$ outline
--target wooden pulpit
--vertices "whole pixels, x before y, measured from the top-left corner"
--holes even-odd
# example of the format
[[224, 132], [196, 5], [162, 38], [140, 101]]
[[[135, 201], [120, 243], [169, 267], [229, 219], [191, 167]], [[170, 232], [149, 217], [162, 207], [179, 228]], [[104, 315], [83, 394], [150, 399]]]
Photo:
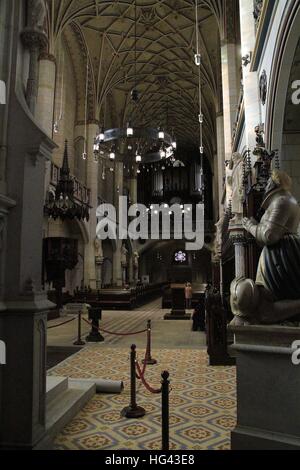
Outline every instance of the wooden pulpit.
[[183, 320], [190, 319], [190, 315], [186, 314], [185, 307], [185, 284], [180, 284], [176, 283], [178, 284], [171, 284], [171, 291], [172, 307], [171, 312], [165, 315], [163, 319], [170, 320], [178, 319]]

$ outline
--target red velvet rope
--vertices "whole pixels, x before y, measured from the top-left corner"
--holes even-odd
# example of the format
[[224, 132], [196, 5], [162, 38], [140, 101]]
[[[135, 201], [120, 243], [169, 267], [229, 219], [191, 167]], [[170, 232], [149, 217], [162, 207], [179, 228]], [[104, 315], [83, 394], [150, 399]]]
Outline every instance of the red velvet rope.
[[[150, 346], [150, 345], [147, 341], [147, 346], [144, 359], [143, 367], [142, 372], [143, 377], [144, 375], [146, 370], [147, 364], [147, 359], [149, 354]], [[141, 376], [136, 372], [136, 378], [139, 380], [141, 380]]]
[[155, 389], [150, 385], [147, 383], [144, 377], [143, 372], [137, 360], [136, 362], [136, 367], [138, 371], [140, 378], [143, 384], [148, 391], [154, 394], [158, 394], [161, 393], [161, 388], [159, 389]]
[[76, 317], [73, 317], [73, 318], [61, 323], [54, 325], [48, 327], [47, 329], [51, 329], [67, 324], [73, 321], [73, 319], [74, 321]]
[[92, 322], [90, 322], [84, 318], [82, 318], [84, 321], [98, 331], [113, 335], [120, 336], [127, 336], [144, 333], [145, 331], [146, 333], [147, 329], [141, 330], [136, 332], [122, 333], [113, 332], [106, 330], [102, 328], [99, 328], [92, 324]]

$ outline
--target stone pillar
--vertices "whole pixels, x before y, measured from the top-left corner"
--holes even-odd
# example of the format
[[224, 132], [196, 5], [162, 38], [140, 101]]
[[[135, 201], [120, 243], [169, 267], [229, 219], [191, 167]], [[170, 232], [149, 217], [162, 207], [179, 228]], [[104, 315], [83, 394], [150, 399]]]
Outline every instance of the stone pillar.
[[224, 135], [224, 160], [229, 160], [232, 153], [232, 136], [240, 90], [240, 86], [239, 73], [237, 65], [237, 58], [238, 50], [235, 41], [231, 43], [224, 39], [221, 48], [222, 85], [223, 89], [223, 113]]
[[123, 187], [124, 187], [123, 183], [124, 173], [123, 162], [115, 162], [115, 170], [114, 174], [115, 182], [114, 202], [117, 212], [119, 209], [119, 196], [123, 196]]
[[[113, 284], [118, 287], [121, 287], [123, 283], [122, 257], [121, 248], [122, 250], [122, 240], [117, 240], [116, 249], [113, 255]], [[123, 167], [123, 162], [115, 162], [115, 170], [114, 175], [115, 181], [114, 188], [115, 186], [114, 193], [114, 204], [117, 211], [117, 216], [118, 218], [119, 204], [119, 196], [123, 196], [123, 176], [124, 178], [123, 172], [124, 168]]]
[[221, 202], [222, 200], [224, 188], [224, 178], [225, 158], [224, 135], [224, 118], [223, 113], [218, 113], [216, 118], [217, 140], [217, 170], [218, 176], [219, 198], [219, 217], [223, 211], [223, 207]]
[[134, 281], [134, 275], [133, 258], [131, 254], [129, 257], [128, 268], [128, 272], [129, 282], [131, 285]]
[[235, 255], [235, 277], [246, 276], [246, 270], [245, 247], [246, 241], [243, 227], [240, 225], [235, 225], [231, 224], [229, 228], [230, 237], [234, 245]]
[[36, 104], [37, 100], [38, 92], [38, 87], [39, 67], [38, 60], [40, 52], [42, 48], [46, 47], [47, 43], [47, 38], [44, 33], [30, 29], [23, 31], [21, 36], [23, 43], [29, 50], [30, 55], [29, 68], [26, 91], [26, 101], [30, 110], [33, 115], [35, 115]]
[[136, 175], [132, 175], [129, 181], [130, 190], [130, 194], [131, 204], [135, 204], [138, 202], [137, 199], [137, 179]]
[[121, 253], [122, 241], [118, 240], [117, 239], [117, 244], [116, 249], [113, 254], [113, 285], [119, 287], [121, 287], [123, 282], [123, 276], [121, 259], [122, 257]]
[[97, 290], [101, 289], [102, 285], [102, 267], [104, 260], [104, 258], [100, 259], [100, 258], [97, 259], [96, 257], [96, 288]]
[[[256, 145], [256, 136], [254, 131], [255, 126], [261, 123], [258, 79], [257, 72], [251, 72], [250, 65], [250, 61], [247, 64], [244, 60], [243, 71], [244, 105], [245, 111], [246, 135], [246, 143], [252, 151]], [[242, 0], [240, 3], [240, 17], [241, 39], [241, 43], [242, 57], [250, 56], [254, 52], [256, 37], [255, 22], [253, 15], [253, 0]]]
[[[86, 182], [87, 186], [91, 191], [90, 208], [90, 218], [88, 224], [89, 240], [85, 247], [84, 270], [84, 284], [89, 286], [93, 289], [96, 289], [96, 274], [95, 251], [95, 247], [94, 243], [96, 235], [96, 228], [97, 222], [96, 215], [96, 211], [98, 203], [98, 164], [94, 161], [93, 151], [94, 139], [98, 131], [99, 126], [97, 122], [88, 123], [87, 136], [87, 177]], [[84, 134], [84, 128], [82, 128], [83, 136]]]
[[55, 57], [49, 54], [42, 53], [39, 58], [39, 80], [36, 111], [35, 117], [37, 121], [50, 137], [52, 137], [53, 129], [53, 122], [54, 104], [55, 90], [56, 68], [56, 64]]
[[50, 158], [54, 144], [43, 135], [26, 116], [14, 99], [14, 125], [9, 134], [9, 161], [7, 177], [7, 189], [16, 201], [16, 207], [11, 211], [7, 226], [7, 240], [4, 291], [5, 312], [0, 312], [0, 324], [2, 324], [7, 351], [7, 365], [3, 366], [0, 403], [1, 422], [0, 441], [0, 448], [18, 448], [31, 449], [40, 445], [45, 435], [46, 427], [46, 345], [47, 311], [54, 305], [49, 302], [41, 288], [42, 250], [42, 236], [44, 193], [45, 159]]
[[[53, 121], [54, 105], [55, 93], [56, 71], [56, 64], [55, 57], [46, 53], [42, 53], [39, 58], [39, 81], [37, 101], [35, 116], [38, 123], [45, 131], [50, 138], [53, 134]], [[47, 160], [46, 164], [45, 187], [45, 198], [49, 187], [51, 175], [51, 162]]]

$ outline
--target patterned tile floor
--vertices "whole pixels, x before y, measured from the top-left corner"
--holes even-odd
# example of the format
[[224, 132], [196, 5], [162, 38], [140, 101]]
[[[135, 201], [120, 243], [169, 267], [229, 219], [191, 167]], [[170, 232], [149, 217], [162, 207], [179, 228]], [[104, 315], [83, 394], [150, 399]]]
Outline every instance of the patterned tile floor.
[[[129, 353], [128, 349], [97, 344], [85, 348], [51, 370], [49, 374], [73, 377], [99, 377], [125, 381], [125, 391], [120, 395], [96, 395], [56, 439], [55, 448], [63, 450], [71, 449], [84, 450], [120, 450], [124, 449], [135, 450], [159, 450], [161, 446], [160, 407], [160, 395], [152, 395], [139, 383], [138, 387], [137, 402], [146, 409], [146, 416], [138, 420], [128, 420], [120, 416], [121, 409], [129, 404]], [[159, 386], [161, 372], [166, 369], [170, 372], [172, 390], [170, 396], [170, 434], [171, 448], [178, 450], [222, 450], [230, 448], [230, 431], [234, 428], [236, 418], [235, 367], [208, 367], [207, 362], [207, 355], [204, 349], [154, 349], [151, 355], [159, 361], [157, 365], [147, 367], [146, 378], [155, 387]], [[144, 351], [140, 349], [138, 353], [139, 360], [143, 357]]]

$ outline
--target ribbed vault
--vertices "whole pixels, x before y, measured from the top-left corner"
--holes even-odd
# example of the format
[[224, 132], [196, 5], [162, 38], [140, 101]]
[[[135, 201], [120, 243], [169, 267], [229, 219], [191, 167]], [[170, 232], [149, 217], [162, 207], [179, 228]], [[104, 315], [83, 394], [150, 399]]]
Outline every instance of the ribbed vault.
[[[168, 124], [168, 129], [173, 129], [178, 141], [185, 146], [198, 145], [198, 71], [193, 61], [195, 50], [195, 0], [137, 0], [137, 87], [140, 93], [139, 103], [136, 107], [130, 100], [130, 93], [134, 86], [135, 76], [134, 46], [135, 38], [135, 12], [133, 0], [117, 0], [113, 1], [93, 0], [49, 0], [51, 31], [50, 45], [54, 52], [56, 43], [62, 33], [67, 42], [73, 60], [79, 94], [78, 113], [78, 120], [83, 120], [86, 63], [88, 57], [89, 65], [89, 118], [95, 118], [108, 127], [123, 126], [130, 116], [138, 124], [142, 123], [153, 127]], [[207, 155], [211, 157], [215, 146], [215, 115], [220, 106], [219, 100], [221, 83], [220, 60], [220, 39], [223, 29], [223, 1], [199, 1], [199, 24], [202, 60], [203, 109], [205, 118], [204, 137]]]

